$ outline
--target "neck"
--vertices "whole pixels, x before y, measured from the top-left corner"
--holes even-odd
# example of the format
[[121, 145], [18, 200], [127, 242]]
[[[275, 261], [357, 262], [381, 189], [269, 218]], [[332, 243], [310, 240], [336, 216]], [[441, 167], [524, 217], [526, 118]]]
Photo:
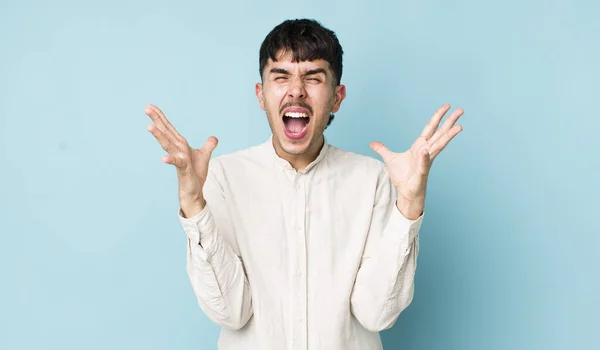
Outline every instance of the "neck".
[[320, 140], [309, 147], [304, 153], [300, 154], [291, 154], [284, 151], [279, 143], [273, 137], [273, 146], [277, 155], [281, 158], [289, 162], [292, 167], [298, 171], [300, 171], [304, 169], [317, 158], [321, 150], [324, 145], [324, 137], [325, 136], [321, 135]]

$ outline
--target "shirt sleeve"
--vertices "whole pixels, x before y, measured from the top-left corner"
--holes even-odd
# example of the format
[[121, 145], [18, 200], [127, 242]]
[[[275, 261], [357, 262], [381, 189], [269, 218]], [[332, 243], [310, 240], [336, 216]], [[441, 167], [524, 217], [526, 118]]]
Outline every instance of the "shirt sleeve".
[[380, 175], [372, 217], [365, 247], [351, 297], [351, 311], [363, 327], [373, 332], [378, 332], [392, 327], [401, 313], [412, 301], [414, 293], [414, 280], [417, 264], [417, 258], [419, 250], [419, 233], [423, 218], [423, 214], [415, 220], [410, 220], [404, 217], [396, 206], [397, 194], [389, 179], [388, 172], [384, 170]]
[[204, 188], [204, 196], [207, 204], [201, 212], [190, 218], [185, 218], [180, 207], [178, 214], [179, 219], [187, 238], [187, 273], [198, 302], [199, 306], [208, 317], [219, 326], [235, 330], [242, 328], [248, 321], [252, 315], [251, 292], [241, 257], [236, 252], [233, 232], [229, 232], [231, 225], [227, 225], [228, 219], [226, 214], [225, 199], [216, 175], [220, 168], [217, 162], [211, 162], [209, 173]]

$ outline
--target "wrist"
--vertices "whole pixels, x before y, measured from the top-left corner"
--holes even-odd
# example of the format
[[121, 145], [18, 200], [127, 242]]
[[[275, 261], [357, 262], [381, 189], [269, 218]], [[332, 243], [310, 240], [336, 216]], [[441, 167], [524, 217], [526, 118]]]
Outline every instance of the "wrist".
[[184, 217], [189, 218], [194, 216], [201, 212], [206, 206], [206, 200], [202, 197], [180, 197], [180, 207]]
[[409, 220], [415, 220], [419, 218], [423, 214], [424, 210], [424, 199], [409, 200], [399, 196], [396, 202], [396, 207], [405, 218]]

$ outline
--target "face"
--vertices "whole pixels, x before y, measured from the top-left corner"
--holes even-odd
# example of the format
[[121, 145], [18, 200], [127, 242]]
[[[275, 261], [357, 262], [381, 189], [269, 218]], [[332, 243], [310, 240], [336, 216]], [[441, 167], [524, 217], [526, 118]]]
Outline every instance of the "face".
[[263, 83], [256, 84], [256, 94], [261, 107], [266, 113], [273, 136], [273, 141], [276, 151], [284, 158], [292, 157], [316, 156], [322, 145], [323, 133], [329, 120], [330, 113], [334, 113], [338, 111], [346, 93], [343, 85], [337, 85], [328, 62], [324, 60], [293, 62], [290, 55], [281, 55], [276, 62], [269, 60], [263, 72]]

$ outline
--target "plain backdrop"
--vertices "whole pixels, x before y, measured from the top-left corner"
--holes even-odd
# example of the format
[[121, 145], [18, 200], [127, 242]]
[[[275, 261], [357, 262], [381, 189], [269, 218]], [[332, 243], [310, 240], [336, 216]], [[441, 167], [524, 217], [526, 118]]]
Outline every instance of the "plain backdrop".
[[314, 18], [337, 33], [345, 51], [343, 80], [348, 95], [326, 135], [333, 145], [358, 153], [379, 157], [367, 147], [371, 141], [381, 141], [394, 151], [404, 151], [414, 141], [434, 111], [444, 103], [464, 108], [463, 131], [434, 162], [429, 184], [414, 300], [392, 329], [382, 333], [385, 350], [599, 349], [600, 310], [599, 137], [600, 26], [598, 1], [309, 1], [299, 2], [253, 1], [1, 1], [0, 10], [0, 349], [215, 349], [219, 331], [200, 311], [185, 272], [185, 236], [177, 220], [177, 185], [174, 169], [159, 160], [165, 154], [145, 127], [151, 120], [142, 112], [148, 102], [158, 105], [193, 146], [201, 146], [210, 134], [221, 139], [216, 156], [266, 141], [270, 128], [253, 92], [258, 79], [258, 49], [267, 32], [286, 18]]

